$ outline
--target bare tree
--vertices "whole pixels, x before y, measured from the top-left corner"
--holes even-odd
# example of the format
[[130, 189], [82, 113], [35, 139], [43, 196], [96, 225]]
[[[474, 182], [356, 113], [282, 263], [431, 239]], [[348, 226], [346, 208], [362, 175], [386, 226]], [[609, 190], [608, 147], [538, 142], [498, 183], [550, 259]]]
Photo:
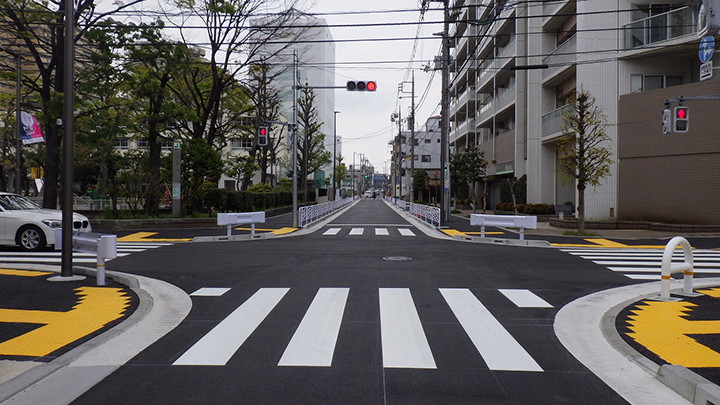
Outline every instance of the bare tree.
[[562, 140], [556, 145], [561, 155], [558, 159], [559, 170], [557, 174], [564, 184], [569, 180], [575, 180], [578, 193], [577, 209], [578, 217], [578, 232], [582, 234], [585, 230], [585, 192], [587, 185], [598, 186], [603, 178], [608, 177], [610, 173], [610, 167], [613, 162], [611, 152], [608, 146], [611, 139], [605, 132], [606, 118], [600, 109], [595, 103], [595, 98], [585, 91], [581, 89], [579, 93], [572, 96], [568, 101], [570, 108], [563, 116]]

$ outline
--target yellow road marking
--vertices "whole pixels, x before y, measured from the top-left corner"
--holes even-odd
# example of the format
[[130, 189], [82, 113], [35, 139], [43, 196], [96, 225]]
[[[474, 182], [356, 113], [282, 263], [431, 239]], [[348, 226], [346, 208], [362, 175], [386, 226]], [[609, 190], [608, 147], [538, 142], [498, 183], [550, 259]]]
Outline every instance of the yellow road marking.
[[148, 243], [157, 242], [180, 242], [189, 241], [193, 239], [189, 238], [169, 239], [165, 238], [149, 238], [149, 237], [157, 234], [157, 232], [137, 232], [132, 234], [121, 237], [116, 240], [119, 242], [150, 242]]
[[[446, 234], [452, 237], [456, 235], [465, 235], [467, 236], [472, 235], [479, 235], [482, 233], [480, 232], [464, 232], [453, 229], [442, 229], [441, 231]], [[485, 232], [486, 235], [502, 235], [505, 233], [503, 232]]]
[[34, 271], [23, 270], [7, 269], [0, 269], [0, 275], [17, 276], [30, 277], [34, 277], [47, 275], [54, 274], [50, 272]]
[[284, 227], [279, 229], [273, 230], [270, 232], [276, 235], [281, 235], [291, 233], [297, 230], [299, 228], [286, 227]]
[[120, 288], [82, 287], [75, 290], [79, 298], [78, 302], [71, 311], [63, 312], [32, 310], [22, 310], [0, 309], [0, 322], [38, 324], [45, 325], [22, 335], [0, 343], [0, 355], [41, 357], [46, 355], [98, 330], [108, 323], [120, 318], [128, 307], [130, 298], [123, 293]]
[[666, 245], [628, 245], [606, 239], [602, 238], [585, 238], [584, 240], [590, 243], [588, 244], [583, 244], [577, 243], [571, 244], [551, 243], [552, 246], [563, 247], [586, 247], [609, 248], [626, 248], [649, 249], [664, 249]]
[[[691, 368], [712, 367], [720, 367], [720, 353], [713, 350], [699, 343], [687, 335], [702, 334], [720, 334], [720, 320], [694, 321], [686, 319], [689, 313], [698, 305], [688, 302], [671, 302], [645, 301], [643, 305], [639, 305], [628, 318], [629, 328], [632, 332], [627, 335], [669, 363]], [[720, 289], [699, 291], [712, 297], [720, 297]]]

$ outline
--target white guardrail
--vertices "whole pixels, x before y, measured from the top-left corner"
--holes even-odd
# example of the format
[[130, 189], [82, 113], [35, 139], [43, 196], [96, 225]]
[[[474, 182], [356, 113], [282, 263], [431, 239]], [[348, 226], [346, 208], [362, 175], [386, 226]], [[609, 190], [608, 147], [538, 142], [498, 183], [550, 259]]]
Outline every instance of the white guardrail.
[[217, 224], [221, 226], [226, 226], [228, 237], [232, 235], [232, 229], [234, 225], [251, 224], [251, 235], [255, 236], [255, 223], [265, 223], [265, 212], [245, 212], [241, 213], [217, 213]]
[[470, 215], [470, 225], [475, 226], [481, 226], [481, 237], [485, 237], [485, 226], [489, 226], [515, 228], [519, 228], [520, 232], [519, 237], [520, 240], [524, 240], [524, 229], [537, 229], [537, 217], [533, 216], [509, 215], [472, 214]]
[[[670, 300], [670, 288], [671, 276], [673, 273], [684, 272], [683, 280], [684, 284], [683, 295], [693, 295], [693, 257], [692, 248], [689, 242], [684, 237], [674, 237], [669, 241], [664, 250], [661, 265], [661, 291], [660, 295], [662, 300]], [[679, 245], [682, 249], [683, 255], [683, 262], [673, 264], [672, 262], [674, 251]]]
[[441, 215], [440, 208], [428, 206], [423, 204], [409, 203], [409, 211], [412, 216], [416, 216], [424, 222], [432, 225], [438, 227], [440, 226], [440, 219]]
[[[106, 284], [105, 279], [105, 260], [117, 258], [117, 236], [115, 235], [86, 232], [73, 232], [72, 247], [73, 251], [85, 253], [93, 253], [97, 255], [97, 261], [96, 266], [97, 272], [96, 277], [97, 281], [97, 285], [102, 286]], [[55, 250], [62, 250], [62, 229], [55, 229]]]
[[308, 225], [334, 212], [348, 204], [353, 202], [353, 198], [346, 198], [339, 200], [331, 201], [324, 203], [300, 207], [298, 211], [298, 226], [303, 227]]

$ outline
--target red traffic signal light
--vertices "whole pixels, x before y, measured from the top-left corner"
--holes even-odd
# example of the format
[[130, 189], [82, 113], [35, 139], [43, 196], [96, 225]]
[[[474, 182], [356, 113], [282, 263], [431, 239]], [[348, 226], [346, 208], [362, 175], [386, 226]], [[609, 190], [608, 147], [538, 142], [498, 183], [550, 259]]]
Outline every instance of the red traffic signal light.
[[268, 144], [268, 128], [266, 127], [259, 127], [257, 133], [257, 141], [259, 146], [267, 146]]
[[375, 81], [347, 81], [346, 86], [347, 91], [368, 91], [375, 92], [377, 86]]
[[675, 107], [674, 112], [673, 128], [675, 133], [684, 133], [688, 132], [689, 128], [689, 107], [683, 106]]

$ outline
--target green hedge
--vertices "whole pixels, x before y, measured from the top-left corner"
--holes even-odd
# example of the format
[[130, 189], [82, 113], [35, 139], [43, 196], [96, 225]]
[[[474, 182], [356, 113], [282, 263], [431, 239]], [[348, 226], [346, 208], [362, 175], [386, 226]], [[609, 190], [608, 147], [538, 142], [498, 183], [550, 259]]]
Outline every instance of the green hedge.
[[[275, 192], [262, 192], [258, 193], [245, 191], [229, 191], [222, 189], [209, 189], [203, 195], [203, 204], [206, 210], [213, 210], [217, 212], [244, 212], [263, 211], [269, 209], [292, 205], [292, 192], [285, 191]], [[298, 201], [304, 200], [304, 194], [301, 190], [298, 194]]]
[[[530, 204], [517, 204], [517, 209], [519, 213], [531, 215], [554, 215], [554, 204], [546, 204], [542, 203], [534, 204]], [[497, 203], [495, 207], [496, 210], [514, 212], [513, 205], [512, 203]]]

